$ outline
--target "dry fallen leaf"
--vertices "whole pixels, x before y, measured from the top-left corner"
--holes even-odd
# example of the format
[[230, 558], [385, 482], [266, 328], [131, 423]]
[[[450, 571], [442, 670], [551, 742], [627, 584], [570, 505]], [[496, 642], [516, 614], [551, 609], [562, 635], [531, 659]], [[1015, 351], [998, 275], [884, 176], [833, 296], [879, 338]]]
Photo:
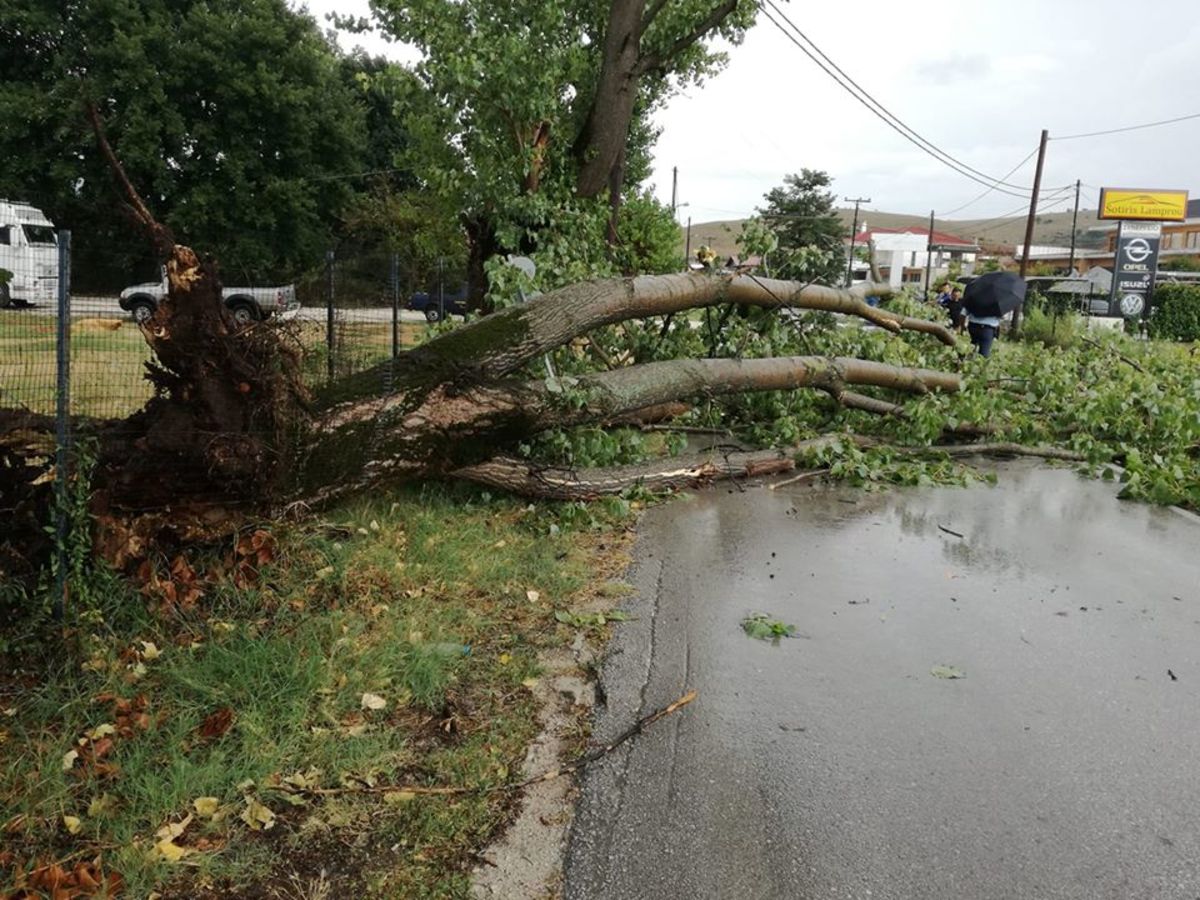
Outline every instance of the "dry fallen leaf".
[[195, 817], [190, 814], [178, 823], [168, 823], [156, 831], [155, 836], [161, 839], [173, 839], [182, 835]]
[[502, 665], [506, 665], [511, 661], [511, 656], [507, 653], [501, 653], [498, 658], [498, 662]]
[[206, 717], [198, 729], [200, 736], [207, 740], [214, 740], [224, 735], [231, 727], [235, 718], [234, 710], [226, 706], [218, 709]]
[[533, 690], [539, 683], [538, 679], [530, 677], [532, 678], [527, 678], [522, 681], [522, 685], [528, 689]]
[[246, 797], [246, 806], [241, 815], [241, 819], [253, 830], [269, 830], [275, 825], [275, 815], [270, 809], [253, 797]]
[[381, 710], [387, 707], [387, 700], [379, 695], [371, 693], [364, 693], [361, 698], [361, 705], [364, 710]]
[[537, 603], [540, 599], [540, 592], [531, 589], [526, 591], [526, 596], [528, 601], [532, 603]]
[[161, 652], [153, 642], [145, 641], [141, 641], [141, 655], [143, 660], [148, 661], [153, 661], [161, 656]]
[[80, 817], [68, 815], [64, 815], [62, 819], [65, 829], [72, 835], [76, 834], [81, 830], [82, 824]]
[[62, 770], [67, 771], [71, 770], [79, 756], [79, 754], [77, 750], [72, 749], [63, 755], [62, 760]]
[[204, 818], [210, 818], [215, 815], [219, 807], [219, 799], [215, 797], [206, 797], [196, 798], [193, 802], [193, 807], [198, 815]]
[[395, 805], [406, 803], [414, 799], [416, 795], [413, 791], [405, 790], [395, 790], [393, 791], [386, 791], [383, 795], [384, 804]]
[[104, 723], [85, 733], [89, 740], [93, 741], [97, 741], [107, 736], [112, 735], [117, 733], [117, 728], [113, 725], [108, 723]]
[[177, 845], [168, 837], [157, 842], [154, 846], [155, 851], [164, 859], [168, 862], [173, 863], [178, 863], [191, 852], [191, 849]]

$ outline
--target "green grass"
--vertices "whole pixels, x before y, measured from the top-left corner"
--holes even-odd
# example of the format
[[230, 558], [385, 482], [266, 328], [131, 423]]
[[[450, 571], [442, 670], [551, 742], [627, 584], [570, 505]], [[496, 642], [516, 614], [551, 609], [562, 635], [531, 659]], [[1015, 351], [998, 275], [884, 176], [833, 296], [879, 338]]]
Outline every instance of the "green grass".
[[[152, 590], [146, 598], [112, 576], [96, 576], [103, 600], [91, 614], [71, 611], [76, 626], [32, 653], [54, 663], [0, 682], [0, 740], [5, 765], [0, 773], [0, 896], [36, 865], [101, 857], [105, 868], [122, 873], [128, 896], [194, 897], [251, 893], [265, 886], [307, 885], [325, 872], [331, 897], [466, 897], [473, 856], [508, 816], [510, 800], [505, 792], [454, 797], [387, 797], [382, 788], [402, 784], [492, 786], [513, 782], [537, 725], [528, 679], [536, 677], [538, 649], [570, 640], [573, 630], [555, 620], [555, 612], [613, 592], [603, 583], [623, 567], [622, 541], [612, 536], [622, 510], [524, 506], [467, 489], [438, 488], [366, 498], [329, 514], [327, 522], [280, 533], [274, 557], [250, 589], [218, 579], [192, 609], [171, 606]], [[106, 694], [134, 702], [144, 697], [147, 727], [113, 735], [106, 769], [88, 763], [85, 734], [101, 725], [127, 726]], [[174, 843], [193, 850], [182, 863], [168, 863], [154, 851], [157, 830], [188, 815], [200, 797], [217, 797], [224, 815], [217, 821], [196, 816]], [[256, 832], [240, 819], [249, 797], [266, 805], [277, 816], [274, 828]], [[228, 732], [205, 736], [205, 719], [226, 707], [234, 714]], [[288, 790], [283, 780], [298, 773], [322, 793]], [[386, 709], [363, 709], [363, 694], [383, 696]], [[64, 773], [63, 756], [73, 748], [84, 756]], [[220, 572], [229, 552], [209, 557], [209, 572]], [[63, 816], [80, 819], [78, 834], [67, 833]]]

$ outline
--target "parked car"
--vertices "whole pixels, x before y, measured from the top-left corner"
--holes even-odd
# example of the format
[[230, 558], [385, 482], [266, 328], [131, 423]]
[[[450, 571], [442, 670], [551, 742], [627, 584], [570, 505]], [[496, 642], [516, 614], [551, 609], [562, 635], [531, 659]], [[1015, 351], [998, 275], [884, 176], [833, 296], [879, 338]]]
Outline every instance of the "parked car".
[[[223, 287], [222, 298], [238, 325], [246, 325], [274, 315], [283, 318], [291, 318], [299, 314], [300, 306], [293, 284], [273, 287]], [[134, 285], [125, 289], [120, 293], [119, 302], [121, 309], [130, 312], [135, 322], [141, 323], [154, 315], [160, 302], [167, 297], [168, 287], [165, 269], [162, 269], [160, 281]]]
[[23, 201], [0, 200], [0, 307], [21, 307], [40, 302], [52, 303], [56, 297], [58, 278], [58, 251], [55, 227], [40, 210]]
[[453, 290], [444, 290], [439, 303], [439, 295], [436, 290], [429, 292], [416, 292], [410, 297], [407, 305], [409, 309], [424, 313], [426, 319], [431, 323], [439, 322], [443, 316], [443, 308], [446, 315], [452, 314], [465, 316], [468, 310], [467, 304], [468, 286], [464, 284]]

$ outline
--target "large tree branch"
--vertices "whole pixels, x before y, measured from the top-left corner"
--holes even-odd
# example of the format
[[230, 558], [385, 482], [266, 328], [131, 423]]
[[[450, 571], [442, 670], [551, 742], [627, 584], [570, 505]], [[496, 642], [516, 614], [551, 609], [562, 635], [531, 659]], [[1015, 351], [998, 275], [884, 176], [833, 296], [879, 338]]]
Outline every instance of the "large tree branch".
[[[508, 308], [443, 336], [410, 353], [413, 363], [425, 369], [451, 370], [459, 375], [490, 379], [508, 374], [537, 357], [599, 327], [631, 319], [661, 316], [729, 303], [772, 309], [785, 308], [818, 310], [856, 316], [893, 332], [912, 330], [930, 334], [952, 347], [956, 338], [947, 327], [932, 321], [901, 316], [867, 304], [863, 298], [868, 295], [889, 296], [891, 286], [867, 284], [851, 290], [747, 276], [713, 276], [701, 274], [673, 274], [588, 282], [552, 291], [522, 306]], [[364, 383], [378, 384], [377, 374], [371, 374]]]
[[[962, 385], [957, 375], [923, 369], [905, 368], [852, 358], [786, 357], [748, 360], [728, 359], [679, 360], [649, 363], [580, 378], [574, 389], [587, 399], [579, 409], [557, 402], [548, 385], [540, 382], [523, 388], [534, 396], [518, 404], [533, 415], [536, 428], [610, 420], [631, 411], [688, 398], [721, 396], [740, 393], [814, 388], [842, 396], [847, 385], [873, 386], [920, 394], [934, 390], [956, 392]], [[861, 408], [870, 399], [851, 392], [850, 401]]]
[[781, 473], [794, 468], [796, 456], [803, 451], [812, 451], [837, 443], [850, 443], [862, 447], [885, 447], [893, 451], [916, 454], [941, 453], [954, 457], [977, 455], [1008, 456], [1017, 455], [1076, 462], [1082, 456], [1056, 447], [1032, 447], [1003, 443], [922, 447], [907, 447], [883, 444], [872, 439], [854, 435], [828, 434], [802, 443], [788, 450], [734, 451], [711, 450], [705, 453], [624, 466], [584, 469], [539, 465], [526, 460], [501, 457], [454, 472], [456, 477], [528, 497], [561, 500], [586, 500], [618, 495], [635, 488], [659, 492], [699, 487], [718, 479], [756, 477]]
[[169, 229], [157, 221], [144, 202], [129, 178], [123, 166], [110, 145], [101, 118], [94, 102], [88, 101], [86, 105], [86, 113], [96, 138], [100, 150], [124, 195], [127, 206], [137, 221], [146, 231], [153, 241], [157, 253], [163, 257], [170, 256], [175, 243], [174, 237]]
[[638, 76], [653, 71], [665, 71], [671, 62], [718, 26], [737, 9], [739, 0], [725, 0], [709, 11], [708, 15], [689, 32], [673, 42], [665, 52], [658, 54], [645, 54], [639, 59], [636, 69]]

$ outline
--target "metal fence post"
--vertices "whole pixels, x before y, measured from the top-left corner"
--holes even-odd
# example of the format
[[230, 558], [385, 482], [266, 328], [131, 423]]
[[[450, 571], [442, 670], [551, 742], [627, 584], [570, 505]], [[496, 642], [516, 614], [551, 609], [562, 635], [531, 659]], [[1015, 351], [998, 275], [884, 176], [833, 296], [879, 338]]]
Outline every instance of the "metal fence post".
[[327, 332], [326, 336], [327, 350], [327, 374], [330, 382], [334, 381], [335, 371], [335, 322], [334, 299], [334, 276], [335, 254], [333, 250], [328, 250], [326, 254], [326, 290]]
[[57, 557], [57, 567], [53, 613], [55, 620], [63, 620], [68, 589], [68, 574], [69, 556], [66, 545], [69, 526], [68, 515], [70, 450], [71, 432], [69, 419], [70, 413], [70, 303], [71, 231], [63, 230], [58, 233], [58, 268], [56, 346], [56, 447], [55, 470]]
[[444, 258], [439, 257], [438, 262], [438, 286], [439, 322], [443, 322], [446, 315], [444, 293]]
[[392, 294], [392, 357], [393, 361], [399, 357], [399, 321], [400, 299], [399, 270], [399, 253], [392, 253], [390, 261], [390, 275]]

